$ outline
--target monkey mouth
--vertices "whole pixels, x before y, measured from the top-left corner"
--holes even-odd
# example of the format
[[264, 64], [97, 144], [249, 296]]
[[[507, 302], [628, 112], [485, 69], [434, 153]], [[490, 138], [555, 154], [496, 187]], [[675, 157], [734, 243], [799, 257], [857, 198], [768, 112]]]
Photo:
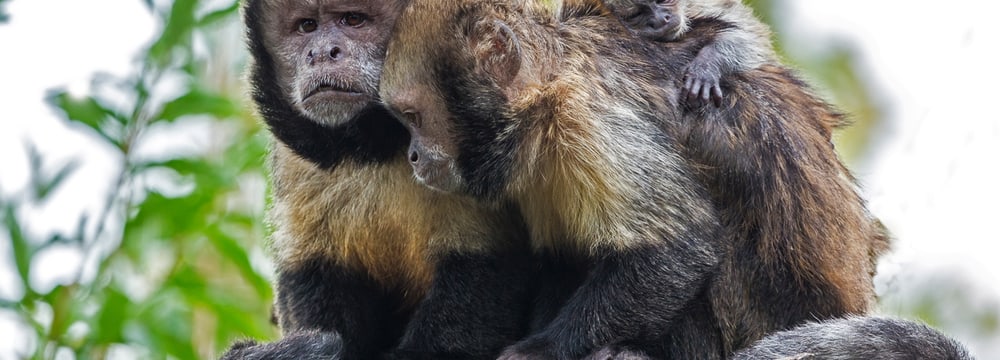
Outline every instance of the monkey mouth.
[[364, 95], [364, 92], [349, 85], [330, 82], [324, 82], [313, 86], [311, 90], [307, 92], [303, 99], [305, 100], [317, 95], [324, 94], [334, 94], [342, 96], [344, 95], [349, 96], [355, 96], [360, 97]]

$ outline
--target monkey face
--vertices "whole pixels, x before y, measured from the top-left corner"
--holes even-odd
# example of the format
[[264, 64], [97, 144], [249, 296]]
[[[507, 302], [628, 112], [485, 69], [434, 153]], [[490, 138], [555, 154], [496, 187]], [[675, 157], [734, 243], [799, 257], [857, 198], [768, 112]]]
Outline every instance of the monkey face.
[[415, 84], [399, 91], [391, 90], [386, 92], [386, 104], [412, 135], [407, 154], [408, 159], [414, 170], [414, 176], [418, 182], [433, 189], [449, 193], [462, 192], [464, 180], [458, 169], [456, 158], [459, 151], [451, 120], [452, 116], [443, 105], [443, 102], [435, 91], [420, 84]]
[[386, 42], [403, 3], [399, 0], [266, 0], [263, 19], [264, 44], [275, 61], [278, 81], [287, 100], [301, 114], [317, 123], [333, 126], [349, 120], [376, 101], [377, 85], [383, 63]]
[[686, 0], [612, 0], [605, 3], [622, 22], [628, 28], [645, 38], [657, 41], [673, 41], [680, 37], [686, 28], [686, 19], [684, 11]]
[[409, 130], [411, 135], [408, 157], [417, 179], [431, 188], [483, 198], [495, 197], [504, 188], [515, 152], [496, 149], [518, 140], [510, 131], [518, 126], [508, 114], [510, 94], [514, 93], [523, 81], [521, 77], [522, 63], [521, 45], [511, 27], [499, 19], [474, 6], [478, 0], [458, 1], [428, 1], [415, 3], [400, 17], [400, 25], [417, 31], [397, 32], [390, 43], [380, 86], [381, 99]]

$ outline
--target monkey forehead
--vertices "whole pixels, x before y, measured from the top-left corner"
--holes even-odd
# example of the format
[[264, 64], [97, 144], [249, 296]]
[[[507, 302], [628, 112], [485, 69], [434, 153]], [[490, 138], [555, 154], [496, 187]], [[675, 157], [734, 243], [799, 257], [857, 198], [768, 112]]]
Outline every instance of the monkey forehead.
[[388, 9], [397, 8], [404, 4], [406, 0], [258, 0], [263, 2], [264, 7], [269, 13], [278, 15], [303, 12], [311, 12], [316, 14], [325, 13], [352, 12], [359, 12], [369, 14], [378, 14]]
[[425, 83], [433, 79], [435, 69], [446, 56], [457, 56], [460, 39], [453, 21], [460, 10], [462, 1], [413, 0], [397, 20], [396, 28], [388, 44], [380, 86], [385, 99], [395, 98], [404, 95], [399, 93], [400, 89], [410, 87], [417, 83]]
[[285, 31], [289, 32], [294, 31], [294, 26], [296, 21], [303, 18], [313, 18], [322, 19], [324, 15], [337, 14], [349, 12], [361, 13], [374, 18], [393, 20], [405, 4], [405, 0], [257, 0], [260, 4], [265, 13], [261, 18], [263, 26], [267, 29]]
[[412, 0], [402, 13], [397, 21], [397, 27], [391, 43], [395, 42], [398, 47], [403, 48], [422, 47], [422, 43], [434, 41], [439, 36], [444, 35], [445, 29], [455, 21], [463, 0], [444, 1], [438, 0]]

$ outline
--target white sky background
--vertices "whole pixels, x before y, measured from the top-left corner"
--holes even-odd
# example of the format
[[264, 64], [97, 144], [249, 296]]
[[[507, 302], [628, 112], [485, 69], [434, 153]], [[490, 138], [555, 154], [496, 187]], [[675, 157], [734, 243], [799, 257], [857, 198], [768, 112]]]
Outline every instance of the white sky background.
[[[794, 37], [813, 47], [828, 38], [849, 40], [859, 48], [868, 75], [873, 77], [877, 93], [889, 105], [887, 123], [879, 130], [877, 150], [858, 172], [873, 210], [896, 235], [896, 252], [882, 262], [879, 278], [880, 289], [918, 286], [922, 275], [952, 271], [967, 275], [979, 295], [1000, 299], [1000, 235], [996, 232], [1000, 216], [1000, 113], [997, 87], [1000, 82], [1000, 3], [977, 0], [953, 0], [946, 5], [939, 1], [789, 0], [784, 19], [793, 23]], [[81, 211], [96, 211], [116, 169], [115, 161], [91, 139], [68, 129], [42, 101], [46, 90], [61, 85], [83, 94], [95, 70], [123, 75], [130, 71], [140, 48], [152, 38], [155, 25], [138, 0], [13, 0], [7, 7], [11, 22], [0, 26], [0, 190], [8, 194], [23, 187], [28, 176], [22, 141], [31, 138], [51, 161], [73, 157], [83, 160], [83, 166], [57, 195], [56, 202], [31, 219], [34, 230], [70, 229]], [[0, 245], [0, 297], [18, 296], [9, 245]], [[1000, 358], [1000, 340], [974, 339], [952, 334], [968, 342], [980, 358]], [[0, 339], [10, 339], [17, 330], [0, 316]], [[0, 340], [0, 359], [8, 357], [19, 345]], [[49, 263], [80, 261], [70, 254], [55, 254]], [[54, 269], [45, 284], [66, 275]]]

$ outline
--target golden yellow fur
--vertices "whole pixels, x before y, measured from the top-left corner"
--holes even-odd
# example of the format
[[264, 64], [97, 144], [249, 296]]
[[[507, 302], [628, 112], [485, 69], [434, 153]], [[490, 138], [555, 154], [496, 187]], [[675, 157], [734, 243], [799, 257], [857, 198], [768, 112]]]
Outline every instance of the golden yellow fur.
[[516, 226], [506, 223], [497, 212], [460, 197], [435, 192], [418, 184], [413, 180], [411, 167], [403, 156], [383, 165], [358, 165], [348, 162], [331, 171], [320, 169], [295, 155], [281, 144], [276, 144], [272, 154], [271, 162], [274, 198], [269, 218], [274, 227], [273, 246], [279, 270], [288, 271], [315, 257], [334, 259], [343, 266], [363, 270], [385, 287], [401, 289], [412, 303], [419, 301], [426, 292], [433, 272], [433, 256], [436, 249], [455, 250], [461, 252], [482, 252], [500, 245], [503, 235], [513, 232]]

